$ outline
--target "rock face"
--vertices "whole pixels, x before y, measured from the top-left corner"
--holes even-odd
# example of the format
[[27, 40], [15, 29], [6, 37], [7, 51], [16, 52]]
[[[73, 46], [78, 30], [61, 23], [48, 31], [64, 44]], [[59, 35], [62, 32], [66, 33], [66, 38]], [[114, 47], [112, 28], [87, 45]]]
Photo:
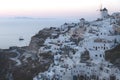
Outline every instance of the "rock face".
[[39, 32], [39, 33], [32, 37], [31, 40], [30, 44], [29, 45], [29, 50], [33, 51], [33, 52], [37, 53], [38, 49], [44, 45], [44, 41], [49, 37], [51, 37], [52, 33], [56, 32], [59, 36], [59, 31], [51, 27], [52, 28], [46, 28], [40, 31]]
[[52, 55], [49, 53], [41, 53], [39, 56], [40, 56], [40, 60], [39, 58], [37, 54], [38, 50], [42, 45], [43, 47], [43, 44], [46, 38], [50, 36], [53, 31], [53, 30], [48, 29], [44, 29], [39, 32], [39, 33], [32, 37], [31, 41], [29, 46], [25, 47], [12, 47], [6, 50], [0, 50], [0, 80], [33, 80], [33, 79], [37, 74], [38, 76], [38, 73], [46, 71], [49, 67], [50, 65], [53, 61], [53, 55]]
[[86, 52], [85, 50], [83, 54], [81, 54], [81, 62], [84, 63], [88, 61], [89, 60], [90, 60], [89, 50], [88, 52], [86, 49]]
[[23, 63], [22, 66], [16, 67], [13, 71], [13, 76], [14, 80], [33, 80], [33, 77], [39, 73], [39, 72], [43, 72], [47, 70], [52, 62], [52, 58], [50, 54], [44, 54], [42, 55], [41, 53], [41, 57], [45, 57], [42, 59], [44, 59], [44, 63], [42, 60], [40, 61], [36, 59], [37, 60], [33, 60], [30, 58], [28, 58], [28, 62], [27, 63]]
[[115, 65], [116, 66], [120, 68], [120, 45], [119, 45], [114, 48], [110, 50], [106, 51], [105, 55], [105, 59], [108, 61], [109, 61]]
[[5, 53], [4, 52], [0, 52], [0, 80], [7, 80], [7, 78], [6, 77], [9, 70], [8, 66], [9, 66], [10, 61], [6, 55], [4, 55]]
[[[20, 48], [16, 48], [18, 49], [8, 50], [4, 50], [0, 52], [0, 80], [32, 80], [34, 76], [38, 74], [40, 72], [46, 71], [50, 65], [53, 61], [53, 59], [52, 55], [48, 53], [44, 54], [44, 53], [39, 56], [43, 57], [39, 62], [39, 60], [37, 56], [33, 53], [23, 50]], [[18, 53], [19, 51], [19, 57], [16, 58], [16, 56], [18, 56], [17, 52]]]

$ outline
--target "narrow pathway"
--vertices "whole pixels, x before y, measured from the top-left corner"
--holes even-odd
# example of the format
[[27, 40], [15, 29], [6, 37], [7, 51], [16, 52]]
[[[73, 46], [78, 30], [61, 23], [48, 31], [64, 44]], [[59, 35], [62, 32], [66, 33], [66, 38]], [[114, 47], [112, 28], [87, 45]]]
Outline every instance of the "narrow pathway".
[[16, 49], [11, 51], [11, 52], [15, 52], [17, 55], [17, 56], [13, 58], [9, 58], [12, 60], [16, 62], [16, 66], [21, 65], [21, 62], [18, 58], [20, 57], [20, 53], [19, 53]]

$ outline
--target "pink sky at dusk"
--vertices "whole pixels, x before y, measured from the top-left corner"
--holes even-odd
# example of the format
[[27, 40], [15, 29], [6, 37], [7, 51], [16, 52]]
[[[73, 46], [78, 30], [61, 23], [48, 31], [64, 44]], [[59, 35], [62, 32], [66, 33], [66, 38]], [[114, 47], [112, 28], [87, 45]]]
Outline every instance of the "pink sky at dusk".
[[[7, 16], [7, 17], [12, 16], [24, 16], [41, 17], [76, 17], [80, 15], [86, 15], [89, 14], [87, 13], [92, 14], [96, 13], [96, 10], [99, 9], [100, 4], [100, 0], [0, 0], [0, 17]], [[120, 11], [120, 0], [101, 0], [102, 3], [105, 8], [106, 6], [109, 10], [110, 11]]]

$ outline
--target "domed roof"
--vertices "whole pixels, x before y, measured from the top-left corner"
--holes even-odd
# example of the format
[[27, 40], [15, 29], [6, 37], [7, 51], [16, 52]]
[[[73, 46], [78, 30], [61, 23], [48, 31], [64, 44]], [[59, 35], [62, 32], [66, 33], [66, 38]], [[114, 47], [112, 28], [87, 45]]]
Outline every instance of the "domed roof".
[[86, 20], [83, 18], [79, 19], [82, 20]]
[[108, 11], [105, 7], [103, 10], [104, 11]]

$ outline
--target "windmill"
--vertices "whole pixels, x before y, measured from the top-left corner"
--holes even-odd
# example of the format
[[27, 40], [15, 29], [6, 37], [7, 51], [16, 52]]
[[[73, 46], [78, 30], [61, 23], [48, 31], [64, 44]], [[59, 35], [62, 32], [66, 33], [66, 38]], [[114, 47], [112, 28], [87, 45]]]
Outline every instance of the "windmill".
[[102, 1], [103, 0], [98, 0], [100, 1], [100, 5], [98, 10], [100, 14], [102, 19], [104, 19], [108, 18], [109, 14], [108, 15], [108, 10], [105, 8], [103, 8]]

